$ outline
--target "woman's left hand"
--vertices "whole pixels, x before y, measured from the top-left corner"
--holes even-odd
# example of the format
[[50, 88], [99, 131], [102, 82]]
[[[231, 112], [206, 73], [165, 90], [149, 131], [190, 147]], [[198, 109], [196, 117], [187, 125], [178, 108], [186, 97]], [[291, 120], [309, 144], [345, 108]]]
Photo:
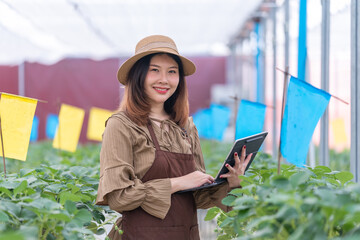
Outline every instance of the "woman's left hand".
[[246, 148], [245, 144], [242, 150], [241, 154], [240, 159], [236, 151], [234, 154], [235, 163], [233, 167], [232, 167], [228, 164], [226, 164], [227, 169], [228, 167], [229, 172], [220, 176], [220, 178], [227, 178], [228, 183], [230, 188], [235, 188], [240, 186], [241, 179], [240, 181], [239, 177], [240, 175], [244, 175], [245, 170], [252, 156], [252, 153], [250, 154], [246, 157]]

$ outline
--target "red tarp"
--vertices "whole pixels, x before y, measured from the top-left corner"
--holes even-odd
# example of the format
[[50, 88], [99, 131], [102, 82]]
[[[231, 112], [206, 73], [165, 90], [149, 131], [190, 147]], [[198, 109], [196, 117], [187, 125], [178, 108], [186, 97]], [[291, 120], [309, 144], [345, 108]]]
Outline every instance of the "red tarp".
[[[39, 139], [45, 139], [45, 132], [46, 118], [49, 113], [58, 114], [60, 104], [64, 103], [85, 109], [85, 117], [83, 127], [81, 132], [80, 141], [86, 141], [87, 122], [90, 108], [95, 107], [103, 108], [113, 110], [117, 109], [122, 96], [121, 86], [116, 79], [116, 74], [119, 64], [119, 59], [111, 59], [100, 61], [95, 61], [87, 59], [65, 59], [53, 65], [44, 65], [36, 63], [25, 63], [25, 96], [47, 101], [47, 103], [39, 102], [35, 113], [39, 118]], [[189, 93], [190, 112], [192, 113], [201, 108], [207, 108], [210, 103], [210, 90], [212, 85], [225, 83], [225, 71], [226, 57], [196, 57], [191, 59], [196, 64], [197, 70], [195, 74], [187, 78]], [[14, 67], [0, 66], [0, 91], [16, 94], [18, 94], [18, 68]]]
[[18, 94], [18, 67], [16, 66], [11, 67], [9, 66], [0, 66], [0, 92], [4, 92], [14, 94]]

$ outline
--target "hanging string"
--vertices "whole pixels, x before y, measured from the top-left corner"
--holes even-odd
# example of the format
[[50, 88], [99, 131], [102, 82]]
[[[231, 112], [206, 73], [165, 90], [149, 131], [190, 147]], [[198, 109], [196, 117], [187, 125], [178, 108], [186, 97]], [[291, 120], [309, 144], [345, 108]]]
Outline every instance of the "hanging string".
[[[329, 93], [332, 97], [348, 105], [349, 105], [349, 103], [342, 99], [330, 93]], [[287, 74], [291, 76], [296, 78], [296, 77], [290, 74], [290, 73], [283, 70], [277, 67], [276, 68], [277, 70], [285, 74]], [[302, 80], [301, 78], [300, 80]]]

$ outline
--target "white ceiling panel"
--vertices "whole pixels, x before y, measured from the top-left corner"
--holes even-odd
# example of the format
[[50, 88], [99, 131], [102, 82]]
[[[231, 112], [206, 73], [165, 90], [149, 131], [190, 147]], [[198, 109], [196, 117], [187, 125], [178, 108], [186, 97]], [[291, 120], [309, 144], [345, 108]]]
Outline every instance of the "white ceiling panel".
[[[262, 0], [181, 0], [30, 0], [0, 0], [0, 50], [2, 54], [0, 58], [0, 64], [13, 64], [20, 61], [35, 61], [50, 63], [65, 57], [82, 57], [98, 59], [131, 55], [137, 42], [142, 38], [151, 34], [161, 34], [170, 36], [175, 40], [181, 53], [187, 55], [209, 55], [228, 54], [227, 44], [232, 36], [237, 32], [244, 22], [257, 8]], [[8, 47], [16, 44], [18, 48]]]

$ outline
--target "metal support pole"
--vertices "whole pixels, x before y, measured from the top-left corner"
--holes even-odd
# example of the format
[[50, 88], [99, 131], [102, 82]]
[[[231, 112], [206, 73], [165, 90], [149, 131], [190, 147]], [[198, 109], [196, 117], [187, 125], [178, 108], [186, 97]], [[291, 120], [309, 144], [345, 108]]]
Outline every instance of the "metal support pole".
[[[311, 141], [309, 146], [308, 159], [308, 163], [311, 168], [315, 168], [316, 166], [315, 146], [313, 141]], [[309, 65], [308, 56], [306, 59], [306, 66], [305, 77], [306, 81], [310, 82]]]
[[261, 59], [262, 57], [261, 63], [262, 61], [262, 95], [263, 103], [266, 104], [266, 64], [266, 49], [267, 43], [266, 45], [267, 33], [267, 18], [262, 18], [261, 20], [262, 26], [261, 31], [262, 29], [262, 40], [261, 38], [262, 45], [261, 52], [262, 50]]
[[359, 182], [360, 180], [360, 126], [359, 122], [360, 116], [360, 2], [357, 0], [352, 0], [351, 3], [351, 87], [351, 139], [350, 162], [350, 169], [354, 176], [354, 181]]
[[232, 44], [229, 46], [230, 50], [230, 54], [228, 58], [227, 65], [227, 69], [228, 75], [227, 80], [227, 84], [232, 85], [234, 86], [236, 82], [236, 62], [236, 45], [234, 44]]
[[237, 86], [236, 86], [239, 92], [239, 98], [241, 99], [243, 95], [244, 90], [243, 87], [243, 39], [240, 39], [239, 43], [238, 44], [238, 51], [236, 61], [236, 70], [237, 78], [236, 80]]
[[[330, 0], [322, 0], [322, 18], [321, 41], [321, 87], [324, 91], [329, 92], [329, 53], [330, 47], [329, 49], [330, 33]], [[326, 109], [321, 119], [320, 134], [320, 165], [329, 166], [329, 123], [329, 116], [328, 109]]]
[[233, 118], [234, 130], [234, 141], [236, 138], [236, 126], [237, 114], [239, 99], [239, 95], [237, 94], [241, 91], [238, 87], [237, 68], [237, 49], [236, 42], [233, 42], [229, 47], [231, 52], [227, 62], [227, 71], [228, 75], [227, 80], [227, 84], [233, 87], [234, 91], [232, 92], [234, 101], [234, 110], [232, 114]]
[[284, 5], [285, 3], [285, 18], [284, 25], [285, 43], [285, 50], [284, 48], [285, 56], [284, 55], [285, 62], [285, 66], [283, 67], [289, 67], [289, 18], [289, 10], [290, 12], [289, 4], [289, 0], [285, 0]]
[[[284, 12], [285, 16], [284, 25], [284, 36], [285, 40], [284, 47], [284, 69], [286, 70], [285, 77], [285, 81], [283, 81], [283, 84], [287, 84], [288, 83], [287, 79], [289, 72], [289, 63], [290, 65], [289, 58], [290, 52], [289, 43], [290, 45], [289, 26], [290, 20], [289, 13], [290, 11], [289, 0], [285, 0], [284, 3]], [[278, 161], [280, 161], [281, 159], [280, 145], [281, 141], [281, 137], [279, 137], [278, 156]], [[280, 124], [282, 123], [282, 117], [281, 115]], [[287, 86], [283, 86], [283, 89], [287, 88]], [[284, 93], [283, 91], [283, 99], [284, 97], [285, 91]], [[281, 126], [280, 128], [280, 135], [281, 133]], [[283, 161], [287, 162], [286, 161], [284, 158]], [[283, 110], [284, 109], [280, 110], [283, 111]]]
[[21, 62], [23, 63], [19, 64], [18, 69], [18, 94], [21, 96], [25, 96], [25, 62]]
[[277, 84], [276, 74], [277, 60], [277, 28], [277, 22], [276, 13], [277, 9], [275, 6], [272, 10], [273, 33], [272, 39], [273, 57], [273, 108], [273, 132], [272, 146], [273, 158], [275, 162], [278, 158], [277, 153], [278, 155], [277, 149], [278, 151], [277, 142], [278, 144], [277, 137], [277, 100], [276, 102], [277, 96], [277, 88], [276, 90]]

